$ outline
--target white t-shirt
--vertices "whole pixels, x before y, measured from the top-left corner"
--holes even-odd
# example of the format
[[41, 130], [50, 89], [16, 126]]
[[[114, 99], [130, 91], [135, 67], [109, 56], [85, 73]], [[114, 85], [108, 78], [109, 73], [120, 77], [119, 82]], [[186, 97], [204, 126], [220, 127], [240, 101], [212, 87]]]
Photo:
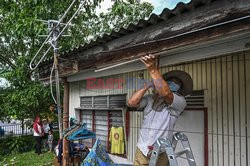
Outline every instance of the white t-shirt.
[[33, 136], [42, 136], [42, 128], [38, 123], [37, 125], [39, 133], [37, 133], [33, 128], [33, 133], [34, 131]]
[[43, 127], [44, 133], [48, 133], [50, 129], [48, 122], [47, 124], [43, 124]]
[[139, 134], [139, 138], [137, 146], [142, 152], [146, 157], [149, 151], [148, 146], [153, 146], [157, 139], [161, 137], [167, 138], [172, 141], [173, 132], [174, 126], [176, 122], [177, 119], [186, 106], [186, 101], [184, 97], [173, 93], [174, 97], [173, 102], [171, 105], [164, 104], [162, 103], [155, 108], [152, 108], [154, 102], [153, 95], [147, 95], [143, 97], [140, 103], [140, 107], [145, 109], [144, 110], [144, 120]]

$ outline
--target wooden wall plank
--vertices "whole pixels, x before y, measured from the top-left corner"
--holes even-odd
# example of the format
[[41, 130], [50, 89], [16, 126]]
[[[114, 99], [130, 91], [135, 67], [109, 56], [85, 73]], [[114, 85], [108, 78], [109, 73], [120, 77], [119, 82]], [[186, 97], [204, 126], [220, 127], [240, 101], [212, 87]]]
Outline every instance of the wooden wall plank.
[[[193, 67], [192, 63], [189, 63], [188, 66], [188, 72], [191, 77], [193, 80], [194, 83], [195, 81], [194, 80], [193, 71]], [[194, 84], [194, 86], [195, 86], [195, 85]], [[194, 88], [195, 90], [195, 87]]]
[[227, 73], [227, 59], [226, 57], [222, 57], [222, 111], [222, 116], [223, 126], [222, 130], [223, 148], [223, 165], [229, 165], [229, 142], [228, 144], [229, 136], [228, 138], [229, 130], [228, 112], [228, 103], [227, 96], [228, 98], [228, 93], [227, 88], [228, 90], [227, 83], [227, 79], [228, 81], [227, 74], [224, 73]]
[[217, 118], [217, 133], [218, 135], [217, 140], [218, 158], [218, 162], [217, 162], [219, 166], [223, 165], [224, 160], [223, 141], [222, 137], [223, 123], [223, 118], [222, 113], [223, 109], [222, 104], [222, 83], [221, 85], [222, 79], [221, 62], [221, 58], [216, 58], [216, 90], [217, 94], [216, 99], [217, 103], [216, 101], [217, 108], [216, 106]]
[[207, 72], [206, 68], [207, 64], [207, 61], [203, 60], [202, 60], [201, 64], [202, 62], [202, 73], [201, 71], [202, 77], [202, 89], [207, 89]]
[[238, 53], [233, 55], [233, 106], [234, 106], [233, 110], [234, 114], [233, 113], [234, 121], [234, 132], [235, 150], [235, 166], [240, 166], [240, 137], [239, 114], [239, 78], [239, 73], [238, 71], [239, 67], [238, 62], [239, 64]]
[[229, 166], [231, 166], [235, 165], [234, 160], [235, 159], [234, 154], [234, 125], [233, 102], [233, 81], [232, 74], [233, 76], [232, 67], [233, 66], [232, 61], [233, 59], [231, 55], [227, 57], [227, 75], [228, 81], [227, 85], [228, 89], [228, 112], [229, 120], [228, 118], [229, 124], [229, 143]]
[[177, 68], [177, 70], [179, 70], [183, 71], [184, 69], [184, 65], [178, 65]]
[[212, 82], [211, 84], [212, 79], [210, 78], [212, 78], [211, 60], [207, 60], [207, 66], [206, 64], [207, 70], [207, 88], [208, 88], [207, 93], [207, 100], [208, 116], [208, 146], [209, 162], [209, 166], [213, 166], [214, 159], [213, 154], [213, 143], [212, 126], [212, 95], [211, 97], [212, 93], [211, 94], [212, 90]]
[[217, 60], [213, 59], [211, 61], [212, 77], [211, 75], [212, 83], [212, 88], [211, 86], [212, 92], [212, 126], [213, 144], [213, 157], [214, 159], [213, 164], [214, 166], [218, 166], [218, 159], [218, 130], [217, 117], [218, 119], [217, 110], [217, 83], [216, 79], [217, 79], [216, 75], [217, 75], [216, 65], [216, 61]]
[[245, 75], [246, 79], [245, 77], [246, 93], [246, 109], [247, 125], [247, 146], [246, 144], [247, 150], [247, 165], [249, 165], [250, 163], [250, 101], [249, 103], [250, 99], [250, 53], [249, 51], [245, 53]]
[[196, 68], [197, 72], [196, 71], [197, 75], [197, 89], [200, 90], [202, 89], [202, 80], [203, 76], [202, 78], [202, 72], [201, 61], [198, 61], [197, 64], [197, 70]]
[[244, 62], [245, 64], [244, 52], [239, 54], [239, 95], [240, 93], [239, 104], [240, 108], [239, 110], [240, 118], [239, 123], [240, 121], [239, 127], [240, 125], [240, 152], [241, 166], [246, 166], [246, 129], [246, 120], [245, 115], [246, 117], [245, 111], [246, 109], [245, 104], [246, 106], [245, 100], [246, 102], [245, 90], [246, 92], [245, 83], [245, 69]]
[[172, 66], [172, 70], [177, 70], [177, 66], [173, 65]]
[[198, 63], [194, 62], [192, 64], [193, 69], [192, 67], [192, 73], [194, 85], [194, 89], [197, 90], [198, 90], [198, 77], [197, 72], [198, 74], [197, 69], [197, 64]]

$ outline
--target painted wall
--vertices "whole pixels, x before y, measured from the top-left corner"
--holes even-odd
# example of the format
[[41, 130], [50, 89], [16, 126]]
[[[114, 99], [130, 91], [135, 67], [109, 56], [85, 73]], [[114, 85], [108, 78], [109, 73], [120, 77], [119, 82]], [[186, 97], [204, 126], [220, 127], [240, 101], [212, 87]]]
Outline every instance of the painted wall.
[[[189, 73], [193, 79], [194, 83], [194, 90], [205, 90], [205, 104], [208, 109], [208, 138], [209, 143], [208, 147], [209, 155], [209, 165], [214, 166], [229, 166], [233, 165], [240, 166], [248, 165], [250, 161], [250, 51], [246, 52], [241, 52], [215, 58], [202, 60], [167, 66], [161, 68], [162, 73], [176, 69], [185, 71]], [[113, 94], [122, 94], [127, 93], [128, 97], [132, 95], [134, 88], [127, 88], [128, 83], [126, 79], [129, 77], [135, 77], [139, 78], [140, 73], [144, 72], [144, 78], [150, 79], [148, 72], [144, 70], [101, 78], [105, 80], [109, 78], [120, 79], [125, 80], [121, 89], [87, 89], [87, 81], [79, 81], [70, 83], [70, 116], [75, 116], [74, 108], [79, 107], [80, 105], [80, 96], [89, 96]], [[133, 160], [134, 153], [138, 136], [138, 132], [143, 119], [142, 113], [134, 112], [130, 114], [130, 133], [128, 143], [129, 160]]]

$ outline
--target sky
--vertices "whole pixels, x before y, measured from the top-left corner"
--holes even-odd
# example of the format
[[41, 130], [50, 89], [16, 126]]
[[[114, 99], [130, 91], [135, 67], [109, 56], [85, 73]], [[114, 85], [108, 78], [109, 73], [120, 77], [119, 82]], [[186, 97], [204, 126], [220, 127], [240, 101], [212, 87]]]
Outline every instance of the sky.
[[176, 7], [174, 6], [176, 6], [178, 2], [182, 2], [187, 3], [191, 1], [192, 0], [141, 0], [141, 2], [147, 2], [151, 3], [154, 7], [153, 13], [158, 14], [160, 14], [164, 8], [167, 8], [172, 9]]
[[[178, 2], [182, 2], [187, 3], [191, 1], [192, 0], [139, 0], [142, 2], [147, 2], [151, 3], [154, 7], [153, 13], [158, 14], [160, 14], [164, 8], [167, 8], [172, 9], [176, 7], [174, 6], [176, 6]], [[113, 2], [110, 1], [112, 0], [105, 0], [100, 4], [101, 8], [97, 9], [98, 14], [99, 13], [105, 11], [107, 11], [108, 8], [110, 8]], [[4, 86], [6, 83], [6, 81], [4, 79], [0, 78], [0, 86]]]
[[[187, 3], [191, 1], [192, 0], [139, 0], [142, 2], [147, 2], [151, 3], [154, 7], [153, 13], [158, 14], [160, 14], [164, 8], [168, 8], [171, 9], [175, 8], [175, 7], [178, 2], [182, 2]], [[105, 0], [100, 4], [101, 8], [96, 10], [98, 13], [101, 12], [105, 11], [112, 5], [114, 0]]]

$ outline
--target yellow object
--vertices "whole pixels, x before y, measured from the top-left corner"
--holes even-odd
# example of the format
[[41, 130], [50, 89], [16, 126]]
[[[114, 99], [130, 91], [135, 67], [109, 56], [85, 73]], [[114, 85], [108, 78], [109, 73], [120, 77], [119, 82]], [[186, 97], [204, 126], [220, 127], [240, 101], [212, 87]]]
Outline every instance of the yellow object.
[[124, 140], [123, 127], [112, 127], [110, 131], [110, 135], [109, 140], [111, 143], [111, 153], [116, 154], [124, 154]]

